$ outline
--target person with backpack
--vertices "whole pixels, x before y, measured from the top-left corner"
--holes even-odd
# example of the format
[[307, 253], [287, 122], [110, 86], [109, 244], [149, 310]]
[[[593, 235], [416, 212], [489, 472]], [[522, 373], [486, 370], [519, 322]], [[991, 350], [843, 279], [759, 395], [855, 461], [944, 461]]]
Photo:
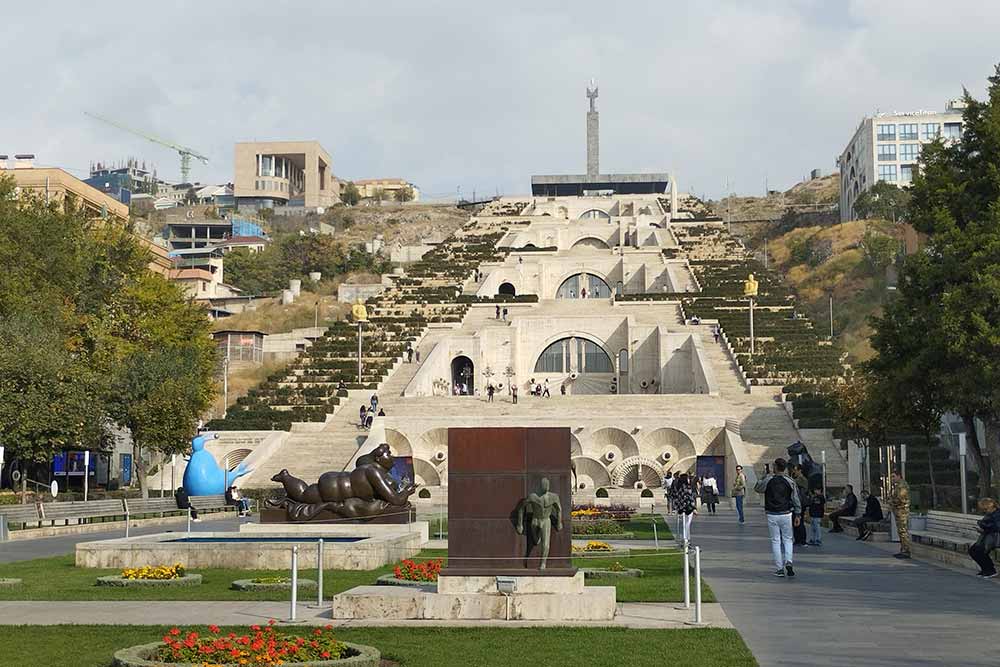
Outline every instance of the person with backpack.
[[981, 535], [974, 544], [970, 546], [968, 551], [970, 556], [980, 568], [979, 576], [985, 578], [992, 578], [998, 575], [996, 566], [990, 555], [993, 550], [1000, 549], [1000, 503], [991, 498], [982, 498], [978, 504], [978, 509], [984, 513], [984, 517], [977, 522]]
[[773, 576], [782, 577], [794, 577], [793, 560], [793, 527], [801, 522], [802, 509], [797, 484], [786, 474], [787, 462], [782, 458], [777, 458], [774, 462], [774, 473], [763, 476], [755, 485], [755, 491], [763, 495], [768, 528], [774, 561], [776, 568]]

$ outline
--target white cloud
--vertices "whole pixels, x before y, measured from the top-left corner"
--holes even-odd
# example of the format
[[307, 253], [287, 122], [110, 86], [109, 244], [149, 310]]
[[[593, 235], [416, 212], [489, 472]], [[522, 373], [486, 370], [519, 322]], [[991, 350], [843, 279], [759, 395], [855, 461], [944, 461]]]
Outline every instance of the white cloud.
[[728, 176], [742, 192], [758, 192], [766, 175], [773, 188], [789, 186], [814, 166], [828, 171], [862, 115], [880, 109], [939, 108], [965, 85], [980, 95], [995, 60], [1000, 7], [996, 2], [864, 1], [833, 3], [819, 0], [691, 3], [670, 2], [478, 3], [280, 3], [248, 1], [166, 3], [151, 9], [131, 3], [43, 2], [6, 8], [0, 36], [4, 45], [5, 108], [0, 117], [0, 152], [36, 151], [41, 162], [85, 170], [91, 160], [115, 160], [132, 154], [156, 163], [164, 175], [176, 177], [178, 160], [170, 152], [84, 117], [89, 109], [207, 152], [213, 162], [194, 171], [199, 180], [230, 180], [235, 140], [318, 138], [334, 156], [334, 172], [343, 177], [402, 176], [415, 181], [428, 193], [527, 191], [530, 174], [583, 171], [585, 84], [594, 75], [601, 86], [602, 165], [606, 171], [676, 170], [683, 186], [717, 196]]

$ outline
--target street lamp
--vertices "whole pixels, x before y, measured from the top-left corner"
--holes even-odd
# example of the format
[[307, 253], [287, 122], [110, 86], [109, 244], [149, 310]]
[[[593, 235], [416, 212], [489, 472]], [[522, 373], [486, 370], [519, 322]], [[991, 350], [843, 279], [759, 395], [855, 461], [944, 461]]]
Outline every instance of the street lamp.
[[960, 472], [961, 494], [961, 505], [963, 515], [968, 513], [967, 501], [966, 476], [966, 456], [967, 452], [966, 441], [966, 433], [958, 433], [959, 443]]
[[224, 420], [226, 418], [228, 409], [228, 384], [229, 358], [229, 349], [227, 345], [226, 351], [226, 355], [223, 360], [223, 370], [224, 374], [223, 391], [224, 395], [223, 416], [222, 414]]

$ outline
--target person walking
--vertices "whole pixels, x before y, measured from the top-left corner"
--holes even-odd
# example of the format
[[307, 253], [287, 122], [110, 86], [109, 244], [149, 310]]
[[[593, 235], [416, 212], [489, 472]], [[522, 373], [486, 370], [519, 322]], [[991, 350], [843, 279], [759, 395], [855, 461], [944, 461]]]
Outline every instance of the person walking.
[[560, 388], [560, 392], [563, 397], [567, 394], [567, 388], [565, 383], [561, 383]]
[[812, 546], [822, 546], [822, 539], [821, 524], [825, 511], [826, 498], [823, 495], [821, 487], [818, 487], [813, 489], [809, 499], [808, 511], [810, 520], [810, 529], [811, 535], [808, 544]]
[[487, 386], [487, 402], [493, 402], [494, 398], [495, 388], [491, 381]]
[[501, 312], [502, 314], [502, 321], [507, 321], [508, 313], [508, 308], [504, 307]]
[[978, 504], [979, 510], [985, 514], [977, 523], [981, 534], [975, 543], [969, 547], [968, 553], [981, 569], [978, 575], [984, 578], [992, 578], [997, 576], [997, 568], [990, 555], [992, 551], [1000, 549], [1000, 504], [994, 498], [982, 498]]
[[378, 406], [379, 400], [377, 393], [373, 393], [370, 399], [370, 403], [371, 411], [376, 411]]
[[800, 522], [802, 509], [796, 483], [786, 473], [787, 463], [782, 457], [774, 460], [774, 474], [767, 474], [755, 484], [755, 491], [763, 495], [768, 528], [775, 568], [774, 577], [794, 577], [793, 561], [794, 547], [792, 532], [794, 525]]
[[742, 466], [736, 465], [736, 475], [733, 484], [732, 494], [734, 499], [738, 516], [738, 522], [741, 524], [745, 523], [744, 514], [744, 498], [746, 489], [747, 479]]
[[516, 385], [512, 384], [511, 386], [511, 390], [512, 404], [516, 405], [518, 401], [518, 389]]
[[846, 487], [846, 493], [843, 501], [840, 507], [830, 514], [832, 526], [829, 533], [838, 533], [843, 532], [839, 519], [845, 516], [855, 516], [857, 511], [858, 501], [857, 497], [854, 493], [852, 485], [848, 484]]
[[359, 409], [359, 428], [364, 428], [367, 412], [367, 405], [362, 404]]
[[671, 497], [672, 487], [675, 481], [672, 472], [668, 471], [665, 476], [662, 483], [662, 487], [664, 490], [664, 497], [666, 505], [666, 511], [669, 515], [672, 506]]
[[799, 521], [793, 524], [793, 534], [795, 546], [808, 546], [805, 512], [809, 502], [808, 481], [803, 474], [799, 465], [793, 465], [790, 467], [791, 473], [791, 479], [795, 482], [798, 492], [800, 504]]
[[690, 531], [693, 518], [697, 513], [696, 496], [691, 479], [686, 473], [682, 473], [674, 482], [672, 488], [672, 500], [681, 520], [682, 530], [682, 539], [685, 546], [690, 543]]
[[551, 397], [550, 392], [549, 385], [549, 381], [546, 377], [541, 393], [541, 397]]
[[709, 514], [716, 515], [716, 506], [718, 502], [718, 487], [716, 478], [711, 473], [703, 479], [702, 493], [703, 495], [703, 504], [707, 505]]
[[501, 315], [501, 309], [500, 305], [496, 305], [495, 310], [495, 319], [499, 320]]
[[900, 543], [900, 552], [893, 556], [900, 559], [911, 559], [910, 551], [909, 518], [910, 503], [909, 488], [899, 471], [893, 471], [891, 476], [892, 482], [892, 490], [890, 498], [890, 506], [896, 522]]

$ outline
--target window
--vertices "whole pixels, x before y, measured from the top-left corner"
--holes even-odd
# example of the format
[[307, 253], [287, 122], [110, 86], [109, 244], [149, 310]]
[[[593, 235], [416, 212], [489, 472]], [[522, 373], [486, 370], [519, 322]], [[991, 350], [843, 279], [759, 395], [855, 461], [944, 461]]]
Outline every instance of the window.
[[907, 162], [915, 162], [917, 159], [920, 152], [920, 144], [900, 144], [899, 149], [899, 160]]
[[877, 127], [877, 139], [880, 141], [894, 141], [896, 138], [896, 128], [895, 124], [879, 124]]
[[273, 164], [273, 157], [265, 155], [261, 157], [261, 176], [272, 176]]
[[932, 140], [937, 139], [940, 135], [940, 123], [924, 123], [922, 126], [922, 138], [925, 140]]
[[896, 161], [896, 144], [880, 144], [878, 147], [878, 161]]
[[896, 165], [879, 165], [878, 169], [879, 171], [879, 181], [895, 182], [897, 179], [897, 170]]
[[906, 164], [900, 166], [900, 183], [910, 183], [912, 182], [915, 165], [910, 164]]
[[904, 141], [914, 141], [918, 139], [918, 124], [914, 123], [909, 124], [899, 124], [899, 140]]
[[944, 138], [951, 140], [959, 140], [961, 137], [961, 123], [944, 123], [944, 129], [943, 134]]
[[567, 372], [569, 367], [568, 348], [570, 339], [565, 339], [556, 342], [550, 345], [543, 351], [535, 365], [534, 372]]
[[[573, 337], [569, 337], [552, 343], [541, 353], [534, 367], [534, 373], [567, 373], [573, 370], [583, 373], [614, 373], [611, 359], [601, 346], [588, 340]], [[575, 356], [575, 364], [570, 364]]]

